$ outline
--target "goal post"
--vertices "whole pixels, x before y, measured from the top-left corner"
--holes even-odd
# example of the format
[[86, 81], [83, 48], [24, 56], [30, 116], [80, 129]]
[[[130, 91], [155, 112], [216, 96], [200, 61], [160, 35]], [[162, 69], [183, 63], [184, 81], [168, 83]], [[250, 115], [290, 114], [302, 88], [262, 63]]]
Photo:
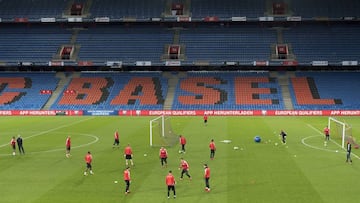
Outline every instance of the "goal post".
[[344, 148], [345, 148], [345, 143], [349, 141], [353, 146], [354, 144], [354, 148], [358, 148], [360, 146], [356, 143], [356, 139], [353, 137], [352, 132], [352, 126], [347, 123], [343, 121], [340, 121], [340, 120], [333, 117], [329, 117], [328, 120], [328, 128], [330, 129], [330, 133], [332, 138], [341, 142], [341, 147]]
[[168, 146], [172, 146], [176, 143], [178, 138], [177, 134], [173, 132], [171, 122], [171, 117], [162, 115], [151, 120], [150, 119], [149, 125], [150, 129], [149, 135], [150, 135], [149, 139], [151, 148], [152, 147]]

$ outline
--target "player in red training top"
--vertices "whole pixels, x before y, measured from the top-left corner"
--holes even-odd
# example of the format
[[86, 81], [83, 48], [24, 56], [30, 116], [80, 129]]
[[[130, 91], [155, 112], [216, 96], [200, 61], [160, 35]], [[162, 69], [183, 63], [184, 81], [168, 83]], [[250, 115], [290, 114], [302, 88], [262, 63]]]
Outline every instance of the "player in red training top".
[[180, 167], [179, 165], [179, 170], [182, 169], [180, 179], [181, 180], [183, 179], [183, 175], [185, 174], [189, 177], [190, 181], [192, 179], [188, 171], [189, 171], [189, 164], [182, 158], [181, 157]]
[[70, 153], [71, 147], [71, 138], [69, 135], [66, 140], [66, 156], [68, 159], [71, 155]]
[[212, 138], [209, 145], [210, 151], [210, 159], [213, 160], [215, 155], [216, 148], [215, 143], [213, 139]]
[[130, 193], [130, 189], [129, 191], [131, 179], [130, 174], [130, 167], [126, 167], [126, 168], [123, 173], [123, 178], [125, 182], [126, 187], [125, 190], [125, 194], [126, 194]]
[[128, 165], [129, 160], [132, 166], [134, 165], [132, 158], [133, 156], [132, 147], [131, 149], [130, 144], [129, 144], [125, 147], [124, 151], [124, 155], [126, 163], [126, 166], [128, 166]]
[[329, 130], [328, 126], [326, 126], [323, 131], [325, 136], [325, 142], [328, 141], [329, 141], [330, 135], [330, 128]]
[[159, 155], [161, 162], [162, 167], [167, 167], [167, 159], [168, 155], [167, 150], [163, 147], [161, 147], [159, 151]]
[[88, 151], [85, 157], [86, 166], [86, 170], [84, 172], [84, 176], [86, 176], [89, 171], [91, 175], [93, 174], [92, 167], [92, 162], [93, 158], [90, 152], [91, 151]]
[[176, 194], [175, 187], [176, 182], [171, 170], [170, 170], [166, 177], [165, 181], [167, 186], [167, 195], [169, 199], [170, 197], [170, 192], [172, 189], [173, 193], [173, 198], [176, 198]]
[[10, 144], [13, 150], [12, 154], [15, 156], [16, 154], [16, 141], [15, 136], [13, 136], [10, 142]]
[[208, 118], [207, 114], [204, 114], [203, 118], [205, 126], [207, 125]]
[[210, 175], [210, 169], [207, 164], [204, 164], [204, 171], [205, 187], [205, 191], [210, 192], [210, 187], [209, 183]]
[[119, 147], [119, 134], [117, 129], [114, 134], [114, 138], [113, 149], [115, 146]]
[[182, 135], [180, 135], [179, 138], [179, 142], [181, 146], [181, 150], [178, 152], [182, 153], [185, 153], [185, 146], [187, 142], [185, 137]]

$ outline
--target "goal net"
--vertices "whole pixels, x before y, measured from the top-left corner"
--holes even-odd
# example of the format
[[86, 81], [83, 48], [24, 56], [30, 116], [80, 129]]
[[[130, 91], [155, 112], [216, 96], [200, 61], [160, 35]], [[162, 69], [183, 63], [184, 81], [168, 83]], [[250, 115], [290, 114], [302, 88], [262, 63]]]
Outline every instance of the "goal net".
[[344, 122], [332, 117], [329, 117], [328, 120], [328, 126], [330, 130], [330, 132], [331, 138], [340, 143], [342, 148], [345, 148], [346, 143], [349, 142], [355, 147], [353, 148], [358, 148], [359, 146], [356, 141], [355, 137], [353, 137], [352, 132], [352, 127], [348, 123]]
[[171, 121], [171, 117], [165, 116], [160, 116], [156, 118], [151, 120], [150, 121], [150, 146], [158, 147], [163, 146], [173, 146], [178, 140], [178, 135], [172, 130]]

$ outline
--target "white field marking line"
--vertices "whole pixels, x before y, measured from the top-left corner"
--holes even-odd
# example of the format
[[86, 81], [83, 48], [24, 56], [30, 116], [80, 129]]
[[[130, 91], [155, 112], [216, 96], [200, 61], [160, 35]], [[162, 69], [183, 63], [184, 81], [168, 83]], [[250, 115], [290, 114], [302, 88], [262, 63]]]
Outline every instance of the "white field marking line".
[[[73, 147], [72, 148], [72, 149], [81, 148], [95, 143], [99, 141], [99, 137], [98, 137], [94, 135], [88, 134], [83, 134], [79, 133], [75, 135], [81, 135], [90, 137], [94, 138], [94, 141]], [[59, 151], [63, 151], [66, 150], [62, 148], [59, 148], [55, 149], [42, 151], [38, 151], [26, 153], [28, 154], [32, 154], [47, 153], [55, 152]], [[0, 154], [0, 156], [12, 156], [11, 152], [10, 154]]]
[[302, 144], [303, 144], [308, 147], [311, 148], [324, 151], [332, 152], [336, 152], [336, 150], [333, 150], [321, 148], [310, 145], [305, 142], [305, 140], [315, 137], [319, 137], [321, 135], [317, 135], [313, 136], [310, 136], [306, 137], [301, 140]]
[[[97, 136], [88, 134], [75, 134], [78, 135], [82, 135], [90, 137], [95, 138], [95, 140], [91, 142], [84, 144], [73, 147], [71, 148], [74, 149], [84, 147], [95, 143], [99, 141], [99, 138]], [[46, 153], [60, 151], [64, 151], [64, 149], [63, 148], [60, 148], [56, 149], [48, 150], [44, 151], [30, 152], [30, 154]]]
[[[80, 123], [94, 118], [95, 117], [91, 117], [87, 119], [86, 119], [71, 123], [71, 124], [64, 125], [54, 128], [44, 131], [41, 132], [27, 137], [22, 138], [24, 139], [24, 140], [39, 136], [44, 134], [47, 133], [60, 129], [66, 127], [72, 126], [72, 125]], [[0, 145], [0, 148], [10, 145], [8, 144], [2, 144], [4, 145]]]
[[[310, 144], [305, 143], [305, 140], [312, 137], [316, 137], [314, 136], [310, 136], [305, 138], [304, 139], [303, 137], [302, 142], [304, 145], [309, 147], [312, 148], [325, 151], [336, 152], [336, 149], [335, 151], [333, 150], [325, 149], [309, 145]], [[322, 135], [322, 132], [311, 125], [309, 124], [306, 125], [320, 134]], [[339, 147], [339, 148], [344, 150], [345, 152], [343, 153], [346, 153], [346, 150], [341, 147], [341, 145], [332, 140], [329, 140], [333, 143]], [[360, 157], [353, 153], [351, 154], [358, 159], [360, 159]], [[316, 135], [319, 136], [321, 135]]]

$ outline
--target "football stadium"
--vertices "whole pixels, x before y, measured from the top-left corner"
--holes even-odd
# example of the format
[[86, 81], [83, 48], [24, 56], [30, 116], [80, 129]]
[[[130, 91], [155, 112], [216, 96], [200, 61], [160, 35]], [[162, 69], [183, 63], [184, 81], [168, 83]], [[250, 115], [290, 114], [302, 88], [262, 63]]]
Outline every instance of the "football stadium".
[[138, 203], [144, 202], [231, 203], [236, 202], [263, 203], [323, 203], [356, 202], [359, 197], [357, 181], [360, 177], [360, 90], [360, 0], [301, 0], [88, 0], [1, 0], [0, 8], [0, 203], [111, 203], [115, 202]]

